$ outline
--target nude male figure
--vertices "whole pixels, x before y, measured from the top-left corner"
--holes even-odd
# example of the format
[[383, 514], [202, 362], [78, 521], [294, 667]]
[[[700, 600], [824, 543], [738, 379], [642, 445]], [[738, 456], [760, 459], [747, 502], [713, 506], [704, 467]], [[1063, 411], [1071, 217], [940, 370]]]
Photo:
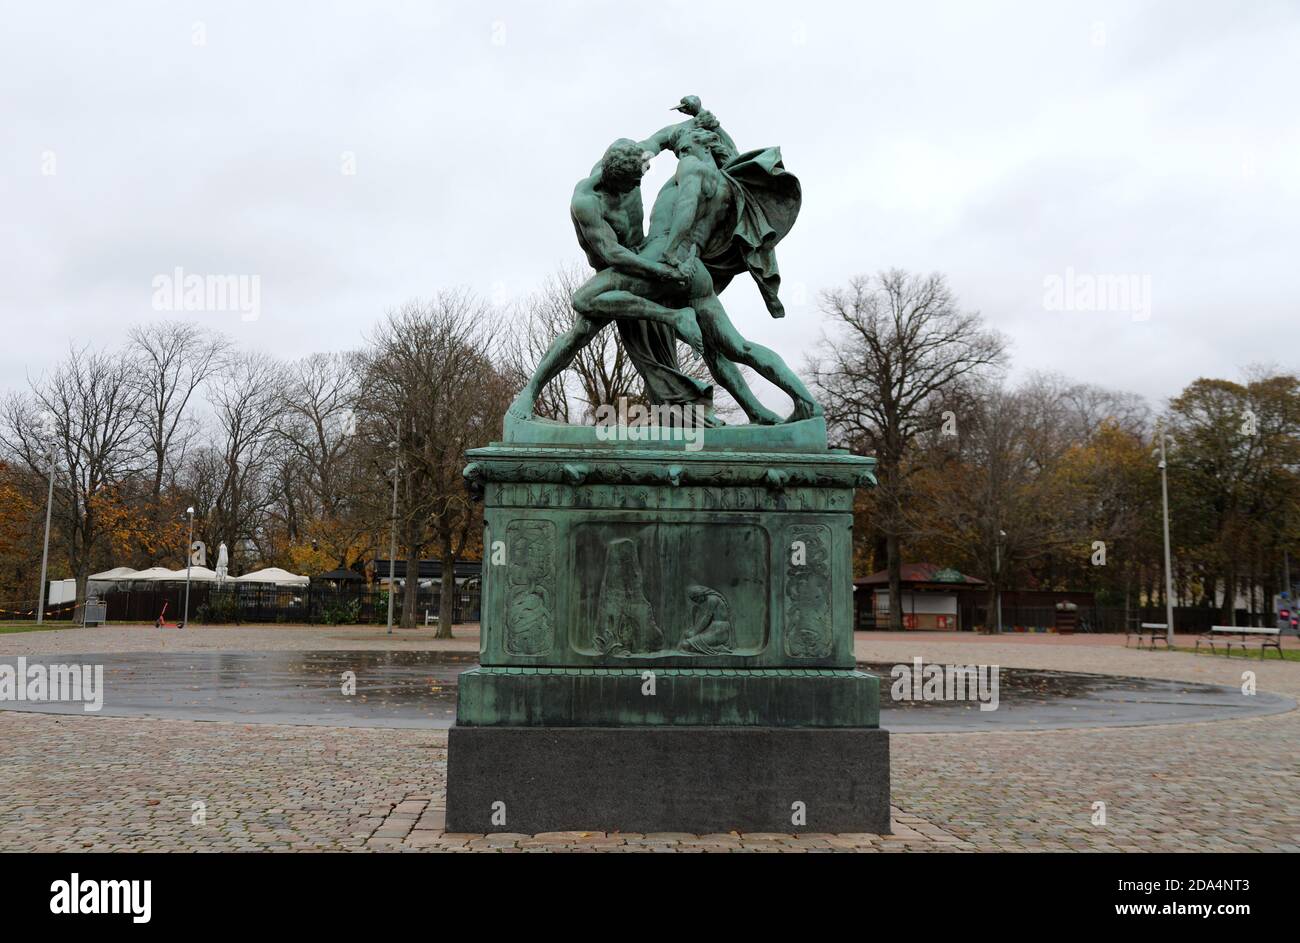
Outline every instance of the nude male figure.
[[[652, 210], [649, 233], [636, 255], [649, 263], [668, 264], [679, 276], [674, 279], [648, 279], [629, 273], [629, 266], [615, 265], [600, 271], [576, 291], [571, 302], [581, 318], [574, 331], [560, 338], [542, 362], [558, 364], [557, 374], [572, 358], [565, 345], [587, 343], [581, 336], [582, 320], [598, 328], [612, 318], [659, 320], [672, 325], [680, 337], [701, 353], [714, 379], [732, 395], [752, 423], [777, 424], [782, 419], [759, 402], [735, 364], [739, 362], [750, 366], [790, 395], [795, 405], [791, 421], [816, 414], [817, 407], [804, 387], [771, 350], [746, 341], [733, 327], [716, 295], [711, 273], [697, 259], [700, 249], [718, 241], [723, 248], [732, 236], [728, 225], [734, 205], [729, 183], [717, 168], [717, 160], [734, 156], [735, 148], [722, 134], [700, 128], [698, 119], [665, 128], [640, 144], [649, 153], [676, 146], [679, 162], [676, 175], [659, 191]], [[703, 326], [691, 299], [698, 297], [708, 308], [709, 334], [699, 333]], [[703, 123], [717, 128], [716, 120], [706, 113]], [[554, 374], [543, 375], [539, 366], [538, 379], [546, 383]], [[692, 288], [687, 285], [688, 276], [696, 281]], [[698, 197], [707, 190], [703, 203]]]
[[[655, 322], [665, 325], [702, 354], [715, 380], [732, 394], [752, 422], [770, 424], [782, 421], [756, 399], [735, 363], [748, 365], [791, 396], [794, 406], [789, 422], [821, 413], [803, 384], [773, 351], [744, 339], [735, 329], [717, 297], [714, 277], [698, 256], [715, 257], [732, 240], [735, 204], [730, 182], [717, 166], [735, 155], [735, 147], [711, 114], [700, 112], [698, 99], [689, 98], [677, 109], [696, 116], [690, 121], [667, 127], [640, 144], [624, 139], [615, 142], [592, 174], [576, 186], [571, 211], [580, 242], [597, 274], [575, 292], [572, 302], [578, 316], [572, 328], [554, 341], [510, 411], [528, 418], [537, 396], [546, 383], [560, 373], [599, 330], [612, 320]], [[656, 197], [648, 238], [640, 245], [642, 206], [638, 185], [648, 157], [667, 147], [675, 147], [680, 158], [677, 173]], [[705, 310], [698, 321], [697, 301]]]
[[[574, 294], [574, 309], [598, 317], [612, 317], [631, 312], [640, 317], [656, 317], [660, 311], [676, 310], [675, 318], [690, 312], [698, 323], [704, 341], [702, 353], [713, 377], [736, 399], [753, 423], [778, 423], [782, 419], [759, 403], [736, 367], [737, 362], [748, 366], [788, 394], [795, 405], [788, 422], [818, 416], [821, 410], [801, 381], [772, 350], [745, 339], [735, 328], [717, 296], [713, 277], [699, 256], [712, 257], [725, 250], [731, 239], [735, 200], [730, 183], [718, 166], [717, 159], [727, 157], [730, 150], [718, 135], [701, 127], [682, 131], [676, 138], [678, 165], [673, 179], [660, 191], [653, 208], [648, 236], [638, 254], [646, 260], [666, 262], [690, 278], [684, 291], [677, 283], [648, 284], [611, 268], [598, 273]], [[685, 307], [669, 309], [664, 305], [684, 303]]]
[[510, 413], [527, 419], [542, 388], [570, 364], [579, 351], [612, 319], [660, 321], [670, 326], [683, 340], [699, 349], [702, 339], [690, 307], [671, 308], [647, 300], [644, 295], [682, 295], [687, 278], [679, 271], [661, 261], [636, 253], [644, 240], [640, 181], [648, 164], [649, 154], [642, 145], [625, 138], [614, 142], [589, 176], [577, 183], [571, 202], [571, 215], [579, 243], [592, 266], [602, 273], [617, 273], [626, 281], [619, 286], [630, 290], [599, 305], [587, 304], [595, 295], [585, 285], [574, 294], [575, 321], [569, 330], [556, 339], [542, 358], [527, 385], [510, 407]]
[[[718, 159], [726, 159], [731, 149], [712, 131], [696, 127], [678, 137], [678, 167], [672, 183], [661, 191], [652, 213], [651, 229], [641, 255], [667, 262], [690, 277], [685, 296], [704, 337], [703, 356], [716, 380], [728, 390], [755, 422], [779, 421], [755, 402], [734, 363], [746, 364], [790, 396], [795, 406], [787, 421], [796, 421], [820, 415], [822, 411], [804, 385], [777, 354], [763, 346], [745, 339], [735, 328], [716, 294], [714, 278], [700, 257], [715, 257], [725, 249], [733, 236], [735, 199], [730, 182], [718, 167]], [[662, 215], [670, 217], [664, 232]], [[661, 201], [667, 212], [660, 214]]]

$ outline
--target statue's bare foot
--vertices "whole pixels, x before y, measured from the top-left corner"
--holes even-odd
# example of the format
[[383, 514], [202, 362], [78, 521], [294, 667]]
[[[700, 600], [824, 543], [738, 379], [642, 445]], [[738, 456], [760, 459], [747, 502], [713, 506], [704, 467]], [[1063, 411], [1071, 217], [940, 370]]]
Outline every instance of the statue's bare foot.
[[770, 425], [776, 425], [782, 422], [781, 417], [777, 414], [761, 406], [757, 405], [750, 410], [746, 411], [751, 424]]
[[704, 347], [703, 340], [694, 309], [689, 306], [676, 311], [678, 316], [675, 326], [676, 331], [683, 341], [698, 353], [703, 354]]
[[796, 399], [794, 409], [785, 422], [796, 422], [821, 416], [823, 412], [819, 404], [811, 400], [801, 399]]

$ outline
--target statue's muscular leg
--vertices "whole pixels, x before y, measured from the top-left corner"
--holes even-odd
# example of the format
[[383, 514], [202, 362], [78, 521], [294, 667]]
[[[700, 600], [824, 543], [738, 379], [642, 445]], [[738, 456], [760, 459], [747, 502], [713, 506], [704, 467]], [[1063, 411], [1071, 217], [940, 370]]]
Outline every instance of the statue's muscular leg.
[[698, 351], [702, 350], [702, 339], [693, 309], [689, 307], [670, 308], [650, 299], [664, 294], [665, 288], [645, 280], [622, 274], [610, 269], [604, 269], [575, 291], [572, 301], [574, 309], [587, 317], [605, 320], [616, 318], [659, 321], [669, 324], [684, 341]]
[[532, 418], [535, 401], [540, 392], [552, 379], [569, 366], [576, 356], [609, 321], [605, 319], [589, 317], [579, 313], [571, 328], [554, 340], [538, 364], [529, 382], [509, 407], [508, 412], [522, 419]]
[[[737, 366], [731, 361], [720, 355], [719, 345], [713, 342], [709, 327], [710, 322], [701, 322], [701, 328], [706, 336], [705, 348], [702, 355], [710, 372], [718, 384], [732, 396], [745, 412], [751, 423], [760, 424], [777, 424], [781, 422], [781, 418], [760, 403], [750, 388]], [[708, 302], [702, 303], [697, 300], [701, 307], [706, 307]]]
[[[787, 421], [796, 421], [821, 415], [821, 409], [803, 384], [778, 355], [764, 346], [748, 341], [736, 331], [719, 300], [714, 296], [706, 300], [697, 298], [693, 303], [702, 328], [709, 338], [709, 346], [723, 358], [747, 365], [792, 397], [794, 408]], [[735, 392], [718, 376], [719, 381], [735, 396]]]

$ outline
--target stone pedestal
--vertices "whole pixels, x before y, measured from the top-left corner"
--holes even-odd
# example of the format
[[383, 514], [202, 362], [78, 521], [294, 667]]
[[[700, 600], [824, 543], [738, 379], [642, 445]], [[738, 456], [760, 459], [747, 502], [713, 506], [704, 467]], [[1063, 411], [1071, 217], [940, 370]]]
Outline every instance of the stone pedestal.
[[888, 734], [878, 728], [878, 678], [856, 670], [852, 634], [851, 513], [854, 487], [871, 483], [871, 461], [826, 448], [824, 423], [820, 419], [785, 425], [679, 431], [649, 427], [605, 439], [597, 428], [508, 420], [505, 441], [469, 453], [466, 482], [485, 502], [480, 666], [460, 677], [457, 721], [450, 738], [447, 824], [454, 831], [620, 830], [625, 831], [886, 831], [888, 827]]
[[877, 728], [816, 729], [760, 727], [457, 727], [450, 730], [447, 830], [466, 833], [580, 831], [723, 833], [730, 831], [792, 833], [856, 832], [889, 833], [889, 733]]

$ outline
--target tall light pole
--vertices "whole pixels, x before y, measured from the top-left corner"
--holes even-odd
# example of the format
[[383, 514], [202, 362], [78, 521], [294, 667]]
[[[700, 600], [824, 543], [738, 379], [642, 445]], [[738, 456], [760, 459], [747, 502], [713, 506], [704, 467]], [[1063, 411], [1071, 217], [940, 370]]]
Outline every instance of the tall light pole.
[[1284, 597], [1287, 601], [1287, 608], [1292, 610], [1291, 601], [1292, 591], [1289, 560], [1289, 551], [1284, 548], [1284, 562], [1283, 585], [1283, 591]]
[[995, 569], [996, 591], [996, 630], [999, 635], [1003, 632], [1001, 596], [1000, 543], [1007, 533], [999, 528], [998, 536], [995, 540]]
[[51, 444], [49, 456], [49, 481], [47, 497], [47, 510], [45, 522], [44, 540], [37, 608], [36, 613], [36, 621], [38, 625], [43, 624], [48, 563], [49, 540], [50, 534], [52, 505], [55, 471], [55, 449]]
[[[387, 622], [387, 633], [391, 636], [393, 629], [394, 601], [395, 584], [394, 579], [394, 573], [396, 546], [397, 503], [398, 485], [398, 476], [400, 465], [400, 452], [395, 456], [395, 463], [391, 471], [393, 481], [392, 504], [392, 512], [390, 532], [390, 547], [388, 589]], [[406, 579], [410, 579], [409, 572]]]
[[186, 550], [187, 560], [183, 620], [180, 627], [185, 628], [188, 622], [188, 609], [190, 593], [190, 584], [193, 553], [193, 530], [194, 506], [189, 506], [186, 511], [189, 521], [189, 533]]
[[1174, 631], [1171, 560], [1167, 476], [1167, 465], [1165, 447], [1166, 437], [1163, 424], [1159, 422], [1157, 429], [1159, 440], [1159, 467], [1161, 474], [1165, 581], [1167, 646], [1172, 648], [1174, 641]]

